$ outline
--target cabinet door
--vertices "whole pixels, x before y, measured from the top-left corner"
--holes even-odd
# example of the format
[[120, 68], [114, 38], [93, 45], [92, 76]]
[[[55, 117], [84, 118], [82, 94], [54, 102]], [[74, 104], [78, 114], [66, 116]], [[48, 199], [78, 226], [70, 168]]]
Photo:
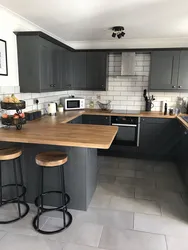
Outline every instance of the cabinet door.
[[41, 91], [48, 91], [53, 90], [53, 77], [52, 58], [52, 54], [53, 48], [51, 43], [41, 38], [40, 41], [39, 54], [40, 52], [39, 58], [40, 56], [40, 66], [39, 70], [40, 74], [40, 87]]
[[151, 62], [150, 83], [150, 90], [175, 90], [177, 91], [178, 86], [177, 82], [178, 80], [178, 76], [179, 56], [179, 51], [156, 51], [151, 53]]
[[178, 85], [178, 89], [183, 90], [188, 90], [188, 80], [187, 82], [188, 76], [188, 51], [181, 51], [180, 56], [179, 68]]
[[54, 44], [52, 52], [52, 67], [53, 83], [53, 90], [61, 90], [62, 80], [62, 57], [61, 53], [63, 49], [57, 45]]
[[107, 72], [107, 53], [105, 52], [87, 52], [86, 67], [86, 86], [87, 90], [99, 90], [103, 91], [106, 90]]
[[73, 52], [72, 55], [72, 67], [73, 83], [73, 87], [71, 87], [75, 90], [85, 90], [86, 88], [86, 52]]
[[64, 49], [61, 53], [61, 59], [62, 63], [61, 66], [62, 82], [62, 90], [71, 90], [73, 86], [73, 72], [71, 71], [72, 55], [71, 57], [72, 52], [65, 50]]
[[103, 125], [109, 125], [111, 124], [110, 120], [111, 120], [110, 116], [94, 115], [83, 115], [82, 119], [82, 123], [84, 124], [88, 124]]

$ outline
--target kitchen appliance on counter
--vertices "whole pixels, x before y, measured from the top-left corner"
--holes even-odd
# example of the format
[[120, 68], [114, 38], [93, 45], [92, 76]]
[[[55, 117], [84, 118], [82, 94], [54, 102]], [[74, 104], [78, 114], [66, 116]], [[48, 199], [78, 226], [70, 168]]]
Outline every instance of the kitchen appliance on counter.
[[71, 96], [72, 97], [68, 97], [62, 98], [60, 100], [61, 104], [63, 105], [65, 110], [72, 110], [85, 109], [85, 99], [83, 98]]
[[117, 126], [119, 127], [118, 132], [115, 138], [113, 143], [117, 145], [128, 146], [135, 147], [139, 147], [140, 131], [140, 117], [124, 116], [112, 116], [111, 119], [111, 125], [113, 126]]
[[48, 104], [48, 114], [51, 115], [56, 115], [57, 109], [57, 103], [53, 102], [52, 102]]

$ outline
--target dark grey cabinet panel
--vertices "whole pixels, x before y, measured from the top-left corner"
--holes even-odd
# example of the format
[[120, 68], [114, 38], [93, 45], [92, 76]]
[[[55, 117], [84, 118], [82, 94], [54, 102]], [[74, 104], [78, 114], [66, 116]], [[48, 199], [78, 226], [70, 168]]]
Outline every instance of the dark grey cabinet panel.
[[70, 84], [68, 67], [66, 50], [63, 48], [47, 40], [36, 35], [33, 36], [29, 35], [21, 35], [17, 34], [18, 56], [19, 74], [20, 88], [21, 92], [43, 92], [52, 91], [65, 90], [70, 89], [68, 85]]
[[155, 51], [151, 53], [151, 61], [150, 82], [150, 90], [169, 90], [171, 91], [176, 90], [177, 92], [178, 84], [178, 76], [179, 60], [179, 56], [180, 52], [178, 51]]
[[105, 52], [87, 52], [86, 63], [86, 81], [87, 81], [86, 85], [86, 89], [89, 90], [102, 90], [100, 91], [106, 90], [107, 72], [107, 53]]
[[181, 51], [180, 56], [179, 69], [178, 84], [177, 88], [181, 90], [188, 90], [188, 80], [187, 82], [188, 78], [188, 51]]
[[177, 141], [175, 136], [177, 127], [177, 122], [175, 119], [159, 118], [141, 118], [140, 140], [139, 154], [143, 157], [151, 156], [163, 158], [170, 158], [173, 147], [176, 145]]
[[83, 115], [82, 118], [82, 123], [84, 124], [88, 124], [103, 125], [111, 125], [111, 118], [110, 116], [96, 115]]
[[86, 90], [86, 52], [73, 52], [72, 54], [71, 52], [72, 62], [72, 76], [73, 84], [72, 89], [77, 90]]

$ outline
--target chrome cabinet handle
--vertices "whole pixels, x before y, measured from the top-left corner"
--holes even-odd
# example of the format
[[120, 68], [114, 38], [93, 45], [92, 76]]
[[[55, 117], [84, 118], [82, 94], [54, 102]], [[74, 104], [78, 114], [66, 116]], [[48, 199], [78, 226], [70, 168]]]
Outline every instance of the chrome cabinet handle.
[[182, 88], [182, 86], [178, 86], [178, 88]]
[[176, 88], [176, 86], [172, 86], [172, 88]]
[[53, 87], [53, 84], [50, 84], [50, 87]]

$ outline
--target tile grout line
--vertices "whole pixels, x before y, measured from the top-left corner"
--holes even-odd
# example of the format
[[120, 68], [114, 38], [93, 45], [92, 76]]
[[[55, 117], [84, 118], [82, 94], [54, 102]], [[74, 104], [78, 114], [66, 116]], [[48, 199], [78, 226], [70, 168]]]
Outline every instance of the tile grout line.
[[10, 232], [2, 231], [6, 233], [5, 234], [0, 240], [0, 241]]
[[104, 225], [102, 225], [102, 228], [100, 237], [99, 241], [97, 245], [97, 248], [99, 248], [102, 236], [104, 228]]
[[166, 244], [166, 249], [168, 250], [169, 249], [168, 246], [166, 235], [164, 235]]

